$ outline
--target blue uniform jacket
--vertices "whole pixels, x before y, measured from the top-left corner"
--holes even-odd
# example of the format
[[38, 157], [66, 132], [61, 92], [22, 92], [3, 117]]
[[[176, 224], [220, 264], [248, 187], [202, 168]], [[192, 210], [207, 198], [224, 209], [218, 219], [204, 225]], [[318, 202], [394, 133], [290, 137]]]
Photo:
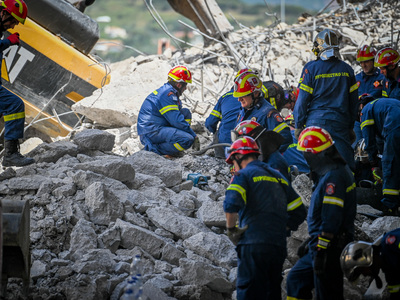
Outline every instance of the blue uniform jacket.
[[330, 233], [336, 235], [345, 233], [347, 240], [352, 240], [354, 236], [354, 221], [356, 213], [356, 194], [354, 177], [347, 165], [337, 165], [337, 166], [318, 178], [315, 182], [315, 189], [312, 195], [307, 220], [310, 235], [316, 243], [316, 237], [323, 232]]
[[378, 151], [376, 140], [376, 135], [377, 135], [385, 139], [389, 135], [391, 131], [400, 129], [400, 101], [396, 99], [386, 98], [382, 98], [372, 101], [363, 107], [361, 121], [361, 128], [363, 136], [365, 140], [365, 149], [369, 155], [369, 159], [373, 161]]
[[383, 88], [382, 95], [383, 97], [394, 98], [400, 100], [400, 75], [396, 80], [392, 80], [390, 79], [384, 78], [383, 83]]
[[330, 122], [334, 121], [339, 127], [347, 129], [353, 129], [354, 122], [357, 117], [358, 102], [357, 85], [353, 69], [346, 63], [340, 60], [332, 59], [326, 61], [320, 60], [310, 61], [304, 66], [299, 86], [299, 95], [294, 110], [294, 116], [296, 128], [302, 128], [307, 124], [307, 120], [317, 120], [323, 124], [327, 121]]
[[280, 173], [274, 170], [261, 161], [256, 160], [251, 162], [243, 169], [236, 172], [231, 183], [227, 189], [223, 206], [226, 213], [239, 213], [239, 226], [242, 227], [248, 225], [249, 227], [240, 240], [239, 244], [268, 244], [282, 247], [286, 247], [286, 226], [292, 230], [296, 230], [300, 224], [305, 220], [306, 212], [300, 197], [296, 194], [287, 181]]
[[399, 272], [400, 264], [400, 227], [385, 234], [382, 240], [381, 245], [381, 251], [380, 255], [382, 259], [382, 269], [385, 275], [386, 280], [388, 284], [388, 289], [391, 294], [396, 295], [400, 295], [400, 276]]
[[309, 173], [310, 169], [304, 157], [302, 152], [298, 150], [297, 149], [298, 142], [294, 135], [294, 130], [291, 130], [292, 138], [293, 138], [293, 142], [287, 149], [283, 154], [283, 156], [289, 165], [295, 165], [301, 173]]
[[231, 137], [230, 132], [235, 128], [237, 116], [238, 116], [241, 106], [241, 105], [237, 98], [233, 97], [233, 88], [231, 90], [220, 97], [218, 101], [213, 110], [205, 122], [206, 127], [210, 132], [215, 133], [217, 129], [218, 123], [220, 122], [218, 134], [218, 139], [219, 143], [231, 143]]
[[285, 142], [280, 146], [279, 150], [282, 154], [292, 142], [292, 138], [289, 127], [283, 120], [280, 114], [268, 101], [263, 98], [259, 98], [258, 102], [253, 108], [249, 110], [241, 108], [240, 113], [236, 122], [236, 125], [245, 120], [252, 120], [258, 122], [262, 126], [268, 130], [272, 130], [281, 134], [285, 138]]
[[178, 92], [168, 83], [165, 83], [164, 85], [149, 95], [144, 101], [139, 112], [137, 126], [138, 134], [142, 135], [158, 131], [161, 127], [173, 127], [185, 131], [195, 137], [196, 135], [180, 111], [182, 106], [178, 96]]
[[383, 86], [382, 84], [385, 77], [382, 73], [381, 75], [379, 68], [375, 68], [374, 74], [370, 75], [366, 75], [364, 71], [362, 71], [356, 75], [356, 79], [358, 87], [358, 95], [360, 96], [365, 93], [367, 93], [375, 97], [376, 98], [381, 98], [382, 96], [382, 92]]

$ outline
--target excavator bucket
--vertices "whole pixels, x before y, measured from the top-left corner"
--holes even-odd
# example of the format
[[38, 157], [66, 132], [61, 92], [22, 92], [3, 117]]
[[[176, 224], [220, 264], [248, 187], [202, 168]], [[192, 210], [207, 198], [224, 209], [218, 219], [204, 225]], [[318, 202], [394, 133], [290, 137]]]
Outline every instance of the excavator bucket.
[[3, 237], [2, 242], [2, 253], [3, 257], [2, 262], [2, 284], [1, 289], [2, 295], [4, 298], [7, 285], [8, 278], [22, 278], [24, 291], [27, 296], [29, 290], [31, 257], [30, 252], [30, 217], [29, 202], [27, 201], [11, 200], [1, 199], [2, 209], [2, 233]]

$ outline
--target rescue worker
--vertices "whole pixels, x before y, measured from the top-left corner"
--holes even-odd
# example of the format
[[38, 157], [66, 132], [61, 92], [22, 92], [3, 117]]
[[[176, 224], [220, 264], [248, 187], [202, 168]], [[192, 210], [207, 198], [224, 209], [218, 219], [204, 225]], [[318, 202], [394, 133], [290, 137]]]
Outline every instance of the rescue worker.
[[[17, 96], [5, 88], [0, 84], [0, 112], [4, 118], [5, 129], [4, 134], [4, 155], [2, 165], [6, 167], [15, 166], [19, 167], [34, 163], [34, 159], [23, 156], [20, 152], [20, 148], [19, 139], [23, 138], [24, 133], [25, 113], [25, 109], [24, 102]], [[19, 24], [24, 24], [28, 13], [28, 8], [23, 0], [5, 0], [1, 2], [0, 13], [0, 31], [3, 33]], [[0, 65], [3, 60], [3, 51], [11, 46], [20, 44], [19, 35], [16, 31], [15, 33], [8, 35], [8, 37], [0, 41]]]
[[378, 166], [379, 160], [378, 156], [379, 152], [376, 140], [378, 136], [384, 140], [384, 146], [381, 160], [383, 175], [383, 191], [382, 189], [383, 198], [381, 201], [385, 207], [385, 213], [397, 215], [400, 204], [400, 141], [400, 101], [392, 98], [383, 98], [371, 101], [374, 97], [364, 97], [364, 102], [360, 103], [361, 126], [362, 132], [365, 142], [365, 149], [368, 153], [370, 164], [374, 167]]
[[264, 99], [262, 91], [262, 82], [256, 74], [252, 73], [243, 73], [235, 79], [234, 92], [233, 96], [236, 97], [241, 104], [241, 108], [240, 113], [236, 122], [236, 125], [245, 120], [251, 120], [255, 121], [268, 130], [272, 130], [282, 135], [285, 139], [279, 150], [280, 152], [284, 152], [292, 141], [290, 131], [287, 125], [283, 121], [283, 119], [280, 114], [269, 102]]
[[351, 140], [355, 138], [353, 129], [357, 116], [358, 97], [357, 92], [357, 86], [353, 69], [346, 63], [340, 60], [339, 47], [339, 42], [337, 34], [332, 29], [325, 29], [316, 35], [313, 50], [318, 59], [308, 62], [303, 69], [300, 81], [299, 89], [299, 95], [293, 113], [295, 121], [295, 137], [298, 138], [304, 127], [313, 126], [318, 126], [323, 128], [329, 132], [335, 142], [335, 146], [353, 171], [355, 168], [354, 155]]
[[351, 282], [355, 282], [360, 275], [369, 276], [376, 280], [376, 284], [378, 288], [382, 288], [382, 281], [379, 276], [379, 272], [382, 268], [386, 281], [388, 284], [387, 288], [390, 294], [390, 300], [400, 300], [400, 275], [399, 271], [400, 265], [400, 227], [381, 236], [372, 243], [361, 241], [353, 242], [348, 244], [343, 251], [341, 257], [341, 265], [343, 272], [348, 280]]
[[[377, 98], [382, 97], [382, 90], [383, 86], [382, 83], [385, 78], [378, 68], [374, 66], [374, 59], [376, 54], [376, 50], [372, 47], [367, 45], [363, 45], [357, 52], [357, 56], [356, 60], [360, 63], [362, 70], [360, 73], [356, 74], [356, 79], [358, 87], [358, 95], [359, 97], [364, 94], [369, 94]], [[354, 131], [356, 135], [356, 139], [352, 146], [354, 149], [358, 141], [362, 138], [359, 120], [355, 120]]]
[[379, 50], [375, 57], [374, 66], [379, 68], [381, 73], [384, 75], [382, 95], [383, 97], [394, 98], [400, 100], [400, 69], [398, 65], [400, 58], [399, 52], [392, 48], [388, 47]]
[[186, 108], [182, 108], [182, 104], [179, 98], [185, 90], [188, 83], [192, 83], [192, 76], [190, 71], [184, 66], [176, 66], [169, 71], [168, 76], [168, 82], [148, 96], [142, 104], [138, 117], [137, 128], [141, 143], [145, 146], [145, 150], [154, 152], [160, 155], [167, 155], [167, 157], [179, 156], [185, 150], [192, 146], [197, 151], [200, 147], [199, 139], [190, 126], [191, 120], [191, 112]]
[[262, 91], [264, 95], [264, 97], [274, 108], [280, 112], [281, 112], [283, 108], [290, 108], [290, 107], [294, 100], [290, 93], [289, 93], [283, 89], [281, 85], [273, 81], [265, 81], [264, 83], [263, 81]]
[[[232, 85], [232, 89], [219, 98], [217, 103], [205, 122], [205, 126], [210, 132], [214, 134], [213, 144], [222, 143], [231, 143], [231, 130], [236, 126], [236, 120], [240, 110], [241, 105], [233, 95], [234, 88]], [[225, 158], [225, 151], [223, 147], [215, 149], [215, 156], [221, 158]], [[247, 72], [254, 72], [250, 69], [242, 69], [238, 71], [235, 77], [236, 78], [241, 74]], [[218, 123], [219, 124], [218, 131], [217, 129]]]
[[286, 151], [282, 154], [285, 159], [289, 165], [291, 170], [292, 169], [297, 169], [298, 172], [303, 174], [306, 173], [306, 174], [310, 173], [310, 169], [305, 159], [304, 158], [303, 153], [297, 149], [298, 143], [298, 142], [294, 135], [294, 119], [292, 114], [289, 114], [285, 119], [284, 118], [285, 122], [289, 127], [292, 135], [293, 141], [293, 143], [289, 145], [289, 146]]
[[232, 140], [234, 141], [238, 138], [244, 136], [248, 136], [252, 138], [256, 141], [258, 146], [260, 150], [260, 155], [258, 159], [268, 164], [269, 166], [278, 171], [290, 182], [291, 177], [289, 175], [289, 164], [278, 150], [284, 139], [281, 135], [271, 130], [267, 130], [262, 126], [258, 122], [249, 120], [246, 120], [241, 122], [236, 126], [232, 132]]
[[251, 138], [246, 136], [232, 142], [226, 162], [235, 166], [236, 172], [231, 183], [227, 189], [223, 206], [226, 214], [227, 235], [236, 246], [238, 256], [237, 291], [237, 300], [254, 299], [272, 300], [281, 299], [281, 292], [282, 268], [286, 255], [286, 238], [289, 230], [297, 230], [298, 226], [303, 222], [306, 214], [305, 209], [300, 198], [281, 175], [266, 164], [257, 159], [260, 152], [256, 142]]
[[314, 187], [308, 211], [307, 221], [310, 238], [308, 245], [308, 252], [301, 257], [290, 271], [287, 278], [287, 299], [313, 299], [312, 289], [315, 289], [316, 299], [321, 300], [343, 300], [343, 274], [340, 267], [340, 255], [343, 249], [354, 238], [354, 221], [356, 213], [356, 194], [354, 178], [348, 166], [335, 147], [335, 143], [329, 133], [321, 127], [311, 126], [303, 130], [299, 138], [298, 149], [304, 152], [304, 156], [310, 167]]

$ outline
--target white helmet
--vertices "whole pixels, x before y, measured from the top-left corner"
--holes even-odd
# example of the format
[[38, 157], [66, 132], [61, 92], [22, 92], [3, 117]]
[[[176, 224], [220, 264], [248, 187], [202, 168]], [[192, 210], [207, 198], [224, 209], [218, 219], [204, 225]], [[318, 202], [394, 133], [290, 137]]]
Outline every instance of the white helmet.
[[367, 162], [368, 160], [368, 154], [365, 149], [365, 142], [364, 137], [357, 142], [355, 149], [355, 160], [362, 162]]

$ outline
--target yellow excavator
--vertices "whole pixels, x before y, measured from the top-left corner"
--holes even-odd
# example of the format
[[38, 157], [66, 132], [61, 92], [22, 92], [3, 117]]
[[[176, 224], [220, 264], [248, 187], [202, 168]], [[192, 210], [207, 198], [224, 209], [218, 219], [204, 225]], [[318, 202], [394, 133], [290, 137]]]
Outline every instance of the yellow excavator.
[[[97, 23], [65, 0], [25, 0], [28, 7], [28, 16], [24, 25], [20, 24], [13, 29], [5, 33], [3, 38], [18, 31], [20, 35], [20, 45], [12, 46], [3, 52], [3, 58], [1, 74], [3, 86], [24, 100], [27, 124], [49, 137], [66, 136], [81, 121], [81, 117], [71, 111], [71, 105], [90, 95], [97, 89], [101, 88], [110, 82], [110, 76], [106, 66], [89, 54], [100, 37]], [[5, 197], [0, 197], [0, 257], [1, 283], [0, 296], [4, 296], [6, 289], [8, 278], [15, 277], [23, 279], [24, 291], [28, 294], [30, 277], [30, 214], [28, 201], [20, 200], [10, 200]]]

